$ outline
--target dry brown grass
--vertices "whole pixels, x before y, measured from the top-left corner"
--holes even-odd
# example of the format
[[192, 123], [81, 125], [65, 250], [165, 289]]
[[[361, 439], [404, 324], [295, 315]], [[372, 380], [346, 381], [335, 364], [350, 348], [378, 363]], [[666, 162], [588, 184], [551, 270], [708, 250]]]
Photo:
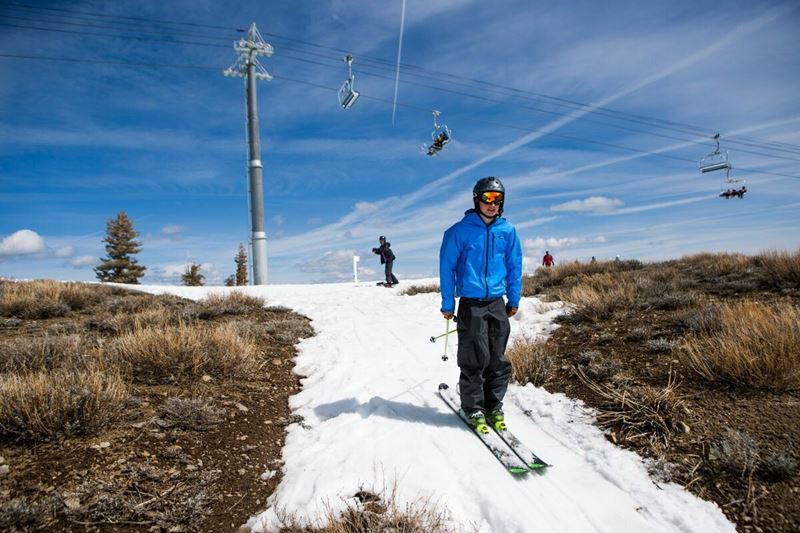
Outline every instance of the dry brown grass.
[[242, 334], [253, 337], [258, 340], [266, 340], [286, 344], [292, 344], [314, 335], [314, 330], [308, 319], [299, 315], [286, 311], [271, 316], [267, 319], [256, 322], [250, 321], [237, 321], [237, 326]]
[[506, 355], [512, 365], [513, 371], [512, 379], [521, 384], [531, 383], [536, 386], [542, 386], [547, 380], [555, 363], [555, 355], [547, 344], [545, 340], [527, 336], [521, 336], [514, 339], [506, 351]]
[[714, 335], [688, 335], [681, 348], [682, 361], [702, 376], [711, 381], [727, 381], [742, 385], [780, 389], [800, 387], [800, 309], [788, 303], [770, 305], [749, 301], [722, 306], [721, 312], [721, 327]]
[[32, 319], [48, 318], [62, 316], [73, 310], [79, 310], [89, 306], [113, 294], [114, 289], [95, 285], [71, 282], [67, 283], [49, 280], [38, 280], [27, 282], [13, 282], [7, 281], [0, 283], [0, 316], [15, 316]]
[[163, 383], [175, 380], [200, 378], [205, 374], [220, 378], [245, 377], [261, 368], [256, 344], [249, 338], [240, 334], [235, 323], [201, 327], [182, 325], [169, 327], [142, 329], [120, 336], [111, 343], [108, 352], [112, 360], [122, 363], [131, 373], [134, 379], [149, 383]]
[[414, 295], [424, 293], [436, 293], [440, 292], [440, 288], [438, 284], [433, 283], [426, 285], [412, 285], [402, 290], [400, 294], [403, 295]]
[[224, 411], [216, 407], [211, 399], [204, 398], [194, 398], [186, 399], [174, 397], [166, 400], [158, 410], [161, 417], [161, 425], [170, 427], [175, 426], [184, 429], [199, 431], [207, 431], [218, 425], [222, 420]]
[[687, 266], [710, 277], [717, 277], [726, 275], [732, 273], [738, 273], [747, 271], [753, 263], [753, 259], [746, 255], [735, 253], [705, 253], [696, 254], [682, 257], [678, 262], [683, 266]]
[[92, 368], [81, 370], [58, 369], [54, 371], [0, 376], [0, 436], [38, 441], [73, 435], [87, 435], [100, 431], [118, 417], [126, 397], [126, 387], [120, 372], [116, 369], [95, 364]]
[[605, 405], [598, 410], [597, 420], [604, 426], [618, 430], [619, 434], [614, 436], [624, 440], [644, 439], [654, 448], [667, 448], [672, 434], [676, 431], [685, 431], [687, 427], [684, 420], [688, 411], [685, 399], [678, 393], [674, 375], [671, 373], [666, 386], [662, 389], [650, 386], [629, 387], [621, 390], [595, 382], [588, 378], [580, 367], [576, 367], [577, 375], [582, 382], [605, 401]]
[[296, 516], [287, 516], [283, 513], [278, 512], [283, 524], [280, 530], [284, 533], [360, 533], [383, 532], [412, 533], [450, 533], [456, 531], [448, 524], [449, 512], [439, 506], [429, 498], [420, 498], [413, 502], [402, 505], [397, 501], [396, 485], [390, 492], [384, 491], [377, 493], [360, 489], [352, 498], [345, 500], [345, 509], [340, 512], [333, 510], [329, 504], [325, 506], [325, 524], [319, 527], [304, 525]]
[[579, 276], [575, 284], [571, 287], [557, 290], [557, 294], [561, 299], [577, 306], [575, 313], [589, 319], [602, 319], [609, 318], [616, 309], [630, 308], [639, 295], [639, 289], [637, 285], [630, 277], [609, 273], [602, 273], [589, 276]]
[[636, 260], [627, 260], [623, 261], [600, 261], [593, 263], [565, 263], [551, 268], [539, 267], [533, 275], [523, 277], [523, 296], [534, 296], [545, 288], [559, 285], [570, 278], [582, 276], [591, 276], [606, 273], [618, 273], [638, 270], [643, 268], [643, 264]]
[[11, 338], [0, 343], [0, 374], [24, 373], [61, 368], [74, 369], [81, 368], [87, 356], [83, 346], [81, 337], [77, 335], [54, 336], [46, 335], [44, 336], [28, 336]]
[[101, 315], [92, 317], [85, 322], [85, 328], [107, 334], [119, 335], [143, 329], [176, 326], [187, 321], [185, 317], [172, 307], [166, 307], [153, 302], [147, 309], [128, 314], [124, 313], [112, 315]]
[[224, 315], [235, 315], [246, 314], [257, 311], [262, 310], [266, 303], [263, 298], [248, 295], [240, 291], [233, 291], [226, 294], [212, 294], [196, 302], [192, 307], [199, 318], [206, 319], [213, 318]]
[[773, 281], [779, 283], [790, 284], [796, 286], [800, 286], [800, 249], [792, 253], [785, 251], [770, 251], [759, 254], [755, 258], [756, 263], [768, 271]]

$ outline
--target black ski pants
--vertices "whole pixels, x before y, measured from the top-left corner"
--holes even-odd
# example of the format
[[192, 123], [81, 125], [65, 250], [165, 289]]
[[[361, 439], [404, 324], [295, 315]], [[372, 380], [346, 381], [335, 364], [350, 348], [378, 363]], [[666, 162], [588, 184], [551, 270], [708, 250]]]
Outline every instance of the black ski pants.
[[398, 279], [394, 275], [392, 272], [393, 264], [393, 260], [389, 260], [385, 262], [385, 272], [386, 284], [394, 285], [398, 283]]
[[459, 342], [457, 356], [457, 360], [460, 371], [459, 388], [462, 408], [468, 415], [477, 410], [490, 411], [501, 407], [512, 373], [512, 367], [505, 354], [510, 332], [510, 327], [503, 298], [484, 300], [466, 298], [462, 297], [459, 302], [457, 328]]

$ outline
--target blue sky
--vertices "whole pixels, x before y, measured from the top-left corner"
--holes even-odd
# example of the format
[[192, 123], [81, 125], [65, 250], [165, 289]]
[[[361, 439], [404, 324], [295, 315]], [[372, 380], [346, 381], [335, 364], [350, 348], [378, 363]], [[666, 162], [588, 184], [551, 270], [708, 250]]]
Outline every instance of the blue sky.
[[[505, 216], [517, 227], [532, 269], [548, 248], [558, 262], [615, 257], [659, 260], [702, 251], [756, 252], [768, 249], [796, 249], [800, 243], [800, 2], [571, 2], [407, 0], [395, 124], [391, 117], [402, 1], [229, 2], [197, 1], [53, 1], [0, 2], [0, 54], [205, 67], [171, 68], [0, 57], [0, 276], [93, 280], [107, 220], [123, 209], [134, 221], [144, 246], [138, 260], [148, 268], [143, 283], [176, 283], [187, 261], [201, 263], [210, 283], [218, 284], [233, 272], [236, 249], [248, 236], [244, 93], [241, 79], [223, 78], [222, 71], [236, 61], [232, 44], [253, 21], [276, 52], [261, 62], [276, 79], [258, 82], [270, 283], [324, 282], [352, 279], [352, 255], [361, 256], [361, 279], [381, 279], [379, 260], [369, 250], [386, 234], [398, 258], [394, 269], [399, 279], [437, 275], [440, 235], [471, 206], [471, 187], [478, 178], [494, 174], [507, 185]], [[750, 192], [743, 200], [718, 198], [722, 173], [699, 174], [696, 161], [715, 147], [709, 136], [718, 131], [734, 165], [733, 176], [745, 179]], [[433, 108], [441, 111], [455, 138], [440, 156], [431, 159], [420, 152], [430, 140]], [[345, 51], [351, 52], [359, 99], [351, 110], [339, 109], [335, 92], [346, 77]]]

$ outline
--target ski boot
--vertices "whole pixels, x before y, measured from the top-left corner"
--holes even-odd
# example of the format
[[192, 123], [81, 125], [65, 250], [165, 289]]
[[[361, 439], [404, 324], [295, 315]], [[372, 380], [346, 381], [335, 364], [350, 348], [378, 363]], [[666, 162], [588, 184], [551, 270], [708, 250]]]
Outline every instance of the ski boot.
[[475, 431], [481, 434], [485, 434], [489, 432], [489, 428], [484, 414], [482, 411], [476, 411], [467, 416], [468, 424], [475, 429]]
[[497, 431], [505, 431], [508, 429], [504, 421], [504, 414], [502, 410], [498, 408], [493, 410], [489, 414], [488, 419]]

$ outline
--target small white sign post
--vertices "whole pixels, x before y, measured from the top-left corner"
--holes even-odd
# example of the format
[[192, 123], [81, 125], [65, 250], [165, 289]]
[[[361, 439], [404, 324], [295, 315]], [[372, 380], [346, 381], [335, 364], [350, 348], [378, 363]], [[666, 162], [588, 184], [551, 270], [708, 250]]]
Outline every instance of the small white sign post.
[[358, 282], [358, 264], [360, 260], [360, 256], [353, 256], [353, 267], [354, 283], [357, 284]]

